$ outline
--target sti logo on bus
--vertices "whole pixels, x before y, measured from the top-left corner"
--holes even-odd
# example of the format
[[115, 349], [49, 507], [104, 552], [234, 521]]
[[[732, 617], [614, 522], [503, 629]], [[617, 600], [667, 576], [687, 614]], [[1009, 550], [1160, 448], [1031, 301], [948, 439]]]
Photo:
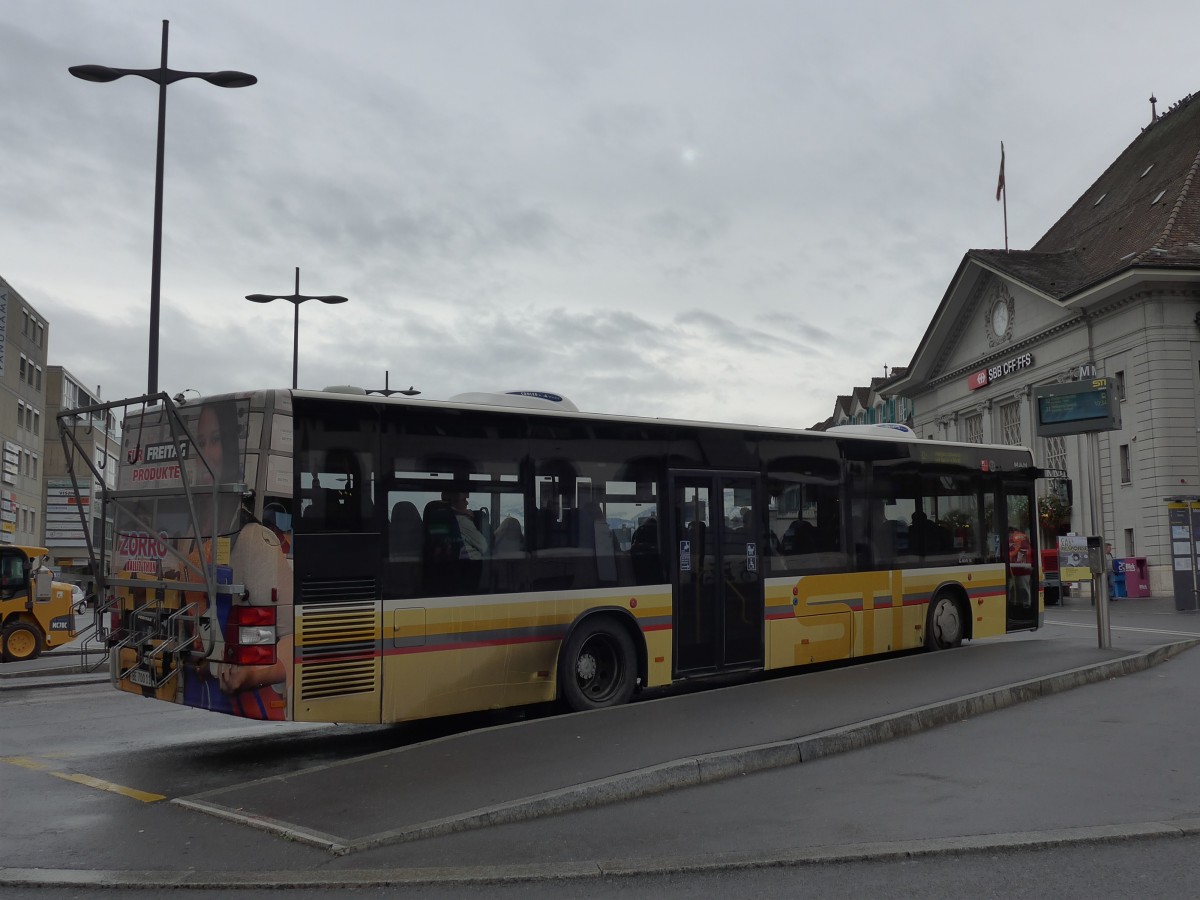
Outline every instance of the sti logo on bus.
[[[149, 444], [143, 448], [133, 448], [128, 453], [129, 464], [148, 463], [158, 463], [174, 461], [177, 457], [177, 445], [172, 441]], [[178, 458], [187, 459], [189, 455], [189, 442], [181, 441], [178, 446]]]

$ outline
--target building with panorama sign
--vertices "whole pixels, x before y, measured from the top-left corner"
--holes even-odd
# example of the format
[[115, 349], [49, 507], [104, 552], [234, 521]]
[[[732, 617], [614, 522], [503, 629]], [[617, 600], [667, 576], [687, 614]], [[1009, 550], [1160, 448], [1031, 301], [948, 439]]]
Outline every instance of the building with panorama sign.
[[[1066, 479], [1048, 482], [1046, 491], [1058, 499], [1042, 501], [1049, 532], [1091, 533], [1094, 520], [1119, 557], [1145, 557], [1153, 593], [1171, 593], [1173, 560], [1167, 496], [1200, 496], [1200, 149], [1200, 97], [1189, 96], [1159, 115], [1152, 101], [1148, 125], [1030, 250], [970, 250], [965, 254], [907, 368], [879, 389], [881, 394], [907, 397], [915, 405], [911, 424], [923, 438], [1030, 445], [1041, 465], [1065, 473]], [[1087, 436], [1036, 437], [1034, 430], [1033, 387], [1094, 376], [1108, 378], [1120, 400], [1120, 428], [1098, 434], [1098, 496], [1092, 496]]]

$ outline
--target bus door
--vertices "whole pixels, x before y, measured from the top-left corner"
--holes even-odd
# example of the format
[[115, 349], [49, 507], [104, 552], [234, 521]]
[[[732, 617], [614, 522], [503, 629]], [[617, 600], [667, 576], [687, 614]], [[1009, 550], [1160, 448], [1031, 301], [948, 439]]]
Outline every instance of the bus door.
[[671, 519], [674, 651], [676, 673], [685, 674], [754, 667], [762, 664], [764, 635], [760, 516], [757, 476], [728, 473], [675, 473], [670, 474]]
[[1007, 599], [1006, 606], [1007, 632], [1037, 627], [1039, 616], [1038, 588], [1039, 582], [1038, 564], [1039, 559], [1034, 542], [1037, 504], [1033, 484], [1025, 482], [1005, 482], [1004, 487], [1005, 530], [1002, 539], [1002, 552], [1006, 565], [1006, 581]]

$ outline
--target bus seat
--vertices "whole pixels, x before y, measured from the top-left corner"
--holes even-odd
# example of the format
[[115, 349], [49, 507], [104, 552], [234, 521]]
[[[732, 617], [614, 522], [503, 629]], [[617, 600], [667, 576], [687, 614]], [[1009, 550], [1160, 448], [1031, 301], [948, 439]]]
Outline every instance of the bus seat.
[[426, 560], [433, 562], [457, 561], [462, 554], [463, 541], [455, 513], [448, 503], [437, 499], [426, 504], [422, 518], [422, 529], [424, 553]]
[[482, 561], [469, 559], [455, 513], [448, 503], [437, 499], [426, 504], [423, 517], [423, 540], [424, 580], [427, 591], [433, 596], [442, 596], [477, 591], [482, 573]]
[[391, 511], [389, 527], [389, 545], [392, 558], [420, 555], [423, 540], [422, 531], [422, 518], [415, 505], [411, 501], [401, 500], [394, 504]]
[[616, 542], [610, 526], [605, 521], [595, 521], [593, 525], [595, 558], [599, 583], [604, 586], [614, 585], [618, 583], [616, 564]]

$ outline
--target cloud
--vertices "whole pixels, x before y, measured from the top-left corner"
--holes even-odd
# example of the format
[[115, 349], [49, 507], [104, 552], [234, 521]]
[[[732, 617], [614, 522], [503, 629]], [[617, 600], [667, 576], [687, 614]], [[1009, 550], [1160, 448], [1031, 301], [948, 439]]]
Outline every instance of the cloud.
[[[560, 390], [588, 410], [806, 426], [829, 416], [835, 397], [908, 360], [966, 250], [1003, 246], [1003, 218], [993, 196], [1000, 139], [1006, 140], [1011, 246], [1029, 247], [1147, 122], [1150, 89], [1166, 103], [1196, 88], [1187, 33], [1119, 28], [1124, 7], [1102, 0], [1086, 14], [1015, 0], [1000, 21], [969, 4], [874, 2], [802, 7], [784, 1], [561, 4], [539, 2], [402, 4], [365, 0], [336, 8], [311, 0], [193, 3], [67, 0], [10, 0], [0, 27], [0, 52], [19, 77], [0, 96], [6, 128], [0, 177], [0, 273], [52, 324], [50, 358], [113, 398], [145, 390], [157, 89], [143, 78], [93, 85], [69, 77], [67, 66], [88, 62], [150, 68], [158, 61], [162, 16], [171, 19], [171, 65], [194, 70], [233, 68], [255, 73], [258, 85], [231, 91], [188, 79], [168, 89], [162, 272], [162, 386], [215, 391], [290, 384], [293, 315], [289, 304], [250, 305], [245, 293], [290, 293], [298, 265], [302, 292], [345, 294], [347, 305], [301, 307], [300, 384], [414, 384], [427, 398], [512, 386]], [[1134, 89], [1114, 59], [1139, 59], [1151, 84]], [[1164, 0], [1161, 21], [1189, 21], [1193, 11], [1181, 0]]]

